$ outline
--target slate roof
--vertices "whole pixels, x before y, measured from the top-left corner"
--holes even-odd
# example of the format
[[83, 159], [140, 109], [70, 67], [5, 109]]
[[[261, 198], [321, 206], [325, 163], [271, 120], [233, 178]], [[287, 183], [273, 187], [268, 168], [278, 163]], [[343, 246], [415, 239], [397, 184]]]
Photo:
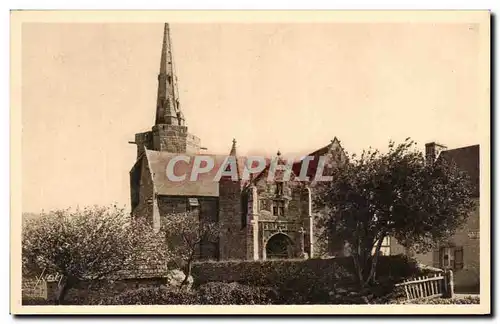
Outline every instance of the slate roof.
[[444, 159], [449, 162], [453, 162], [462, 170], [468, 173], [469, 176], [474, 187], [474, 196], [479, 198], [480, 176], [480, 162], [479, 153], [480, 155], [479, 145], [474, 145], [465, 147], [442, 151], [440, 154], [438, 159]]
[[194, 160], [192, 157], [190, 163], [181, 162], [175, 163], [174, 174], [178, 176], [186, 174], [186, 180], [177, 182], [169, 179], [166, 172], [169, 161], [174, 157], [178, 156], [179, 154], [158, 151], [146, 150], [146, 157], [157, 195], [195, 196], [219, 196], [219, 189], [218, 182], [213, 181], [217, 171], [217, 163], [221, 164], [220, 157], [213, 156], [216, 160], [216, 167], [207, 173], [202, 173], [198, 175], [197, 181], [190, 181]]
[[[179, 155], [175, 153], [156, 151], [145, 149], [145, 158], [148, 164], [157, 195], [187, 196], [204, 196], [219, 197], [219, 182], [213, 181], [226, 156], [218, 155], [202, 154], [211, 157], [215, 159], [215, 167], [207, 173], [202, 173], [198, 175], [197, 181], [189, 181], [192, 172], [194, 161], [192, 157], [190, 163], [182, 162], [175, 163], [174, 174], [178, 176], [186, 174], [186, 180], [180, 181], [179, 182], [170, 180], [167, 176], [166, 169], [168, 164], [171, 159]], [[309, 154], [314, 159], [309, 162], [307, 175], [312, 179], [315, 175], [320, 157], [328, 153], [332, 144], [331, 143]], [[250, 182], [255, 182], [268, 172], [272, 159], [265, 157], [266, 165], [263, 171], [253, 176]], [[246, 158], [237, 156], [238, 173], [240, 180], [243, 174]], [[292, 177], [299, 176], [303, 161], [298, 161], [292, 165]], [[338, 144], [341, 150], [342, 149], [336, 138], [333, 142]], [[278, 179], [281, 172], [277, 170], [276, 176]], [[247, 185], [247, 181], [242, 181], [243, 186]]]

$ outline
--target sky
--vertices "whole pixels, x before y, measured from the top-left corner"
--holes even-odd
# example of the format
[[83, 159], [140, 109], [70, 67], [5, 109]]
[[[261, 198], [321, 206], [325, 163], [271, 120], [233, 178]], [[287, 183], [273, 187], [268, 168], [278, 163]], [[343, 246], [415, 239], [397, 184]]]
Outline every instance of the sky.
[[[435, 141], [452, 148], [477, 144], [481, 141], [479, 105], [484, 98], [479, 85], [480, 50], [479, 25], [459, 23], [432, 24], [428, 23], [234, 24], [185, 24], [170, 25], [182, 109], [190, 132], [198, 136], [210, 153], [227, 154], [235, 137], [239, 155], [254, 154], [275, 155], [279, 149], [286, 156], [300, 156], [328, 144], [336, 136], [348, 153], [358, 153], [366, 147], [385, 149], [390, 139], [399, 142], [410, 136], [423, 149], [425, 143]], [[22, 30], [22, 193], [24, 213], [59, 208], [117, 203], [129, 207], [129, 172], [136, 159], [136, 147], [128, 142], [133, 141], [135, 133], [150, 130], [154, 120], [163, 28], [162, 24], [24, 23]]]

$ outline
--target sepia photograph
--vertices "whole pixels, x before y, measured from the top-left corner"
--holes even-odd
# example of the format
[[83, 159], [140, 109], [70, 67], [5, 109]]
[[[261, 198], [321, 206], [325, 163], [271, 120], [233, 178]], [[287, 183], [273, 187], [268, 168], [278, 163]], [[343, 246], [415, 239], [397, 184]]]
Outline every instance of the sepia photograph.
[[491, 314], [490, 221], [490, 13], [486, 11], [189, 12], [11, 11], [11, 313], [22, 314]]

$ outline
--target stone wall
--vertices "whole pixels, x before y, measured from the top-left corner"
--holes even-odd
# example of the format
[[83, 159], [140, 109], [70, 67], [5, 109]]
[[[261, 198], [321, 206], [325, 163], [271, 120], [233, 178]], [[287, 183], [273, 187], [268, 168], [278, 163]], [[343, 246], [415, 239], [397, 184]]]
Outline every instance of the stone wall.
[[200, 139], [193, 135], [188, 133], [188, 130], [186, 126], [161, 124], [153, 126], [152, 131], [153, 150], [160, 151], [165, 151], [173, 153], [198, 153], [200, 146]]
[[[135, 196], [133, 199], [137, 200], [137, 204], [132, 210], [132, 215], [135, 217], [144, 217], [153, 224], [154, 211], [156, 204], [153, 197], [154, 195], [154, 188], [153, 183], [148, 165], [146, 156], [143, 156], [140, 161], [137, 162], [131, 173], [131, 195]], [[133, 181], [137, 177], [140, 181]]]
[[[162, 226], [163, 226], [167, 223], [165, 219], [170, 214], [174, 214], [189, 213], [194, 216], [198, 216], [200, 220], [215, 222], [219, 220], [219, 197], [211, 197], [199, 196], [195, 197], [179, 196], [158, 196], [157, 199], [159, 212]], [[197, 256], [200, 259], [205, 259], [218, 260], [220, 257], [219, 242], [214, 242], [204, 241], [200, 246], [199, 252]], [[189, 199], [196, 199], [199, 206], [193, 206], [190, 204]], [[221, 236], [221, 240], [225, 239]]]
[[220, 260], [237, 259], [245, 259], [247, 253], [246, 249], [247, 239], [245, 222], [243, 217], [246, 217], [246, 207], [242, 203], [242, 190], [240, 181], [233, 181], [229, 179], [222, 179], [219, 183], [219, 219], [221, 228], [220, 239]]
[[135, 134], [135, 141], [137, 148], [137, 160], [144, 152], [144, 146], [148, 149], [152, 149], [153, 141], [152, 132], [150, 131], [146, 131], [148, 132], [139, 133]]

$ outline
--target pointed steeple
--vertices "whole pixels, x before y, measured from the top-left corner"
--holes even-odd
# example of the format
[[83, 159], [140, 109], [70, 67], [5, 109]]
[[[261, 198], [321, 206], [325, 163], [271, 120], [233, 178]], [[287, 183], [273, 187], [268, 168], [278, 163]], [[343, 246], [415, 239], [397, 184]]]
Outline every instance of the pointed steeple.
[[230, 152], [230, 156], [236, 156], [236, 140], [233, 138], [231, 150]]
[[170, 31], [169, 24], [165, 22], [161, 56], [160, 67], [158, 78], [158, 92], [157, 96], [156, 125], [161, 124], [184, 125], [184, 118], [180, 110], [179, 103], [179, 99], [177, 85], [177, 79], [174, 66], [172, 51], [172, 44], [170, 36]]

